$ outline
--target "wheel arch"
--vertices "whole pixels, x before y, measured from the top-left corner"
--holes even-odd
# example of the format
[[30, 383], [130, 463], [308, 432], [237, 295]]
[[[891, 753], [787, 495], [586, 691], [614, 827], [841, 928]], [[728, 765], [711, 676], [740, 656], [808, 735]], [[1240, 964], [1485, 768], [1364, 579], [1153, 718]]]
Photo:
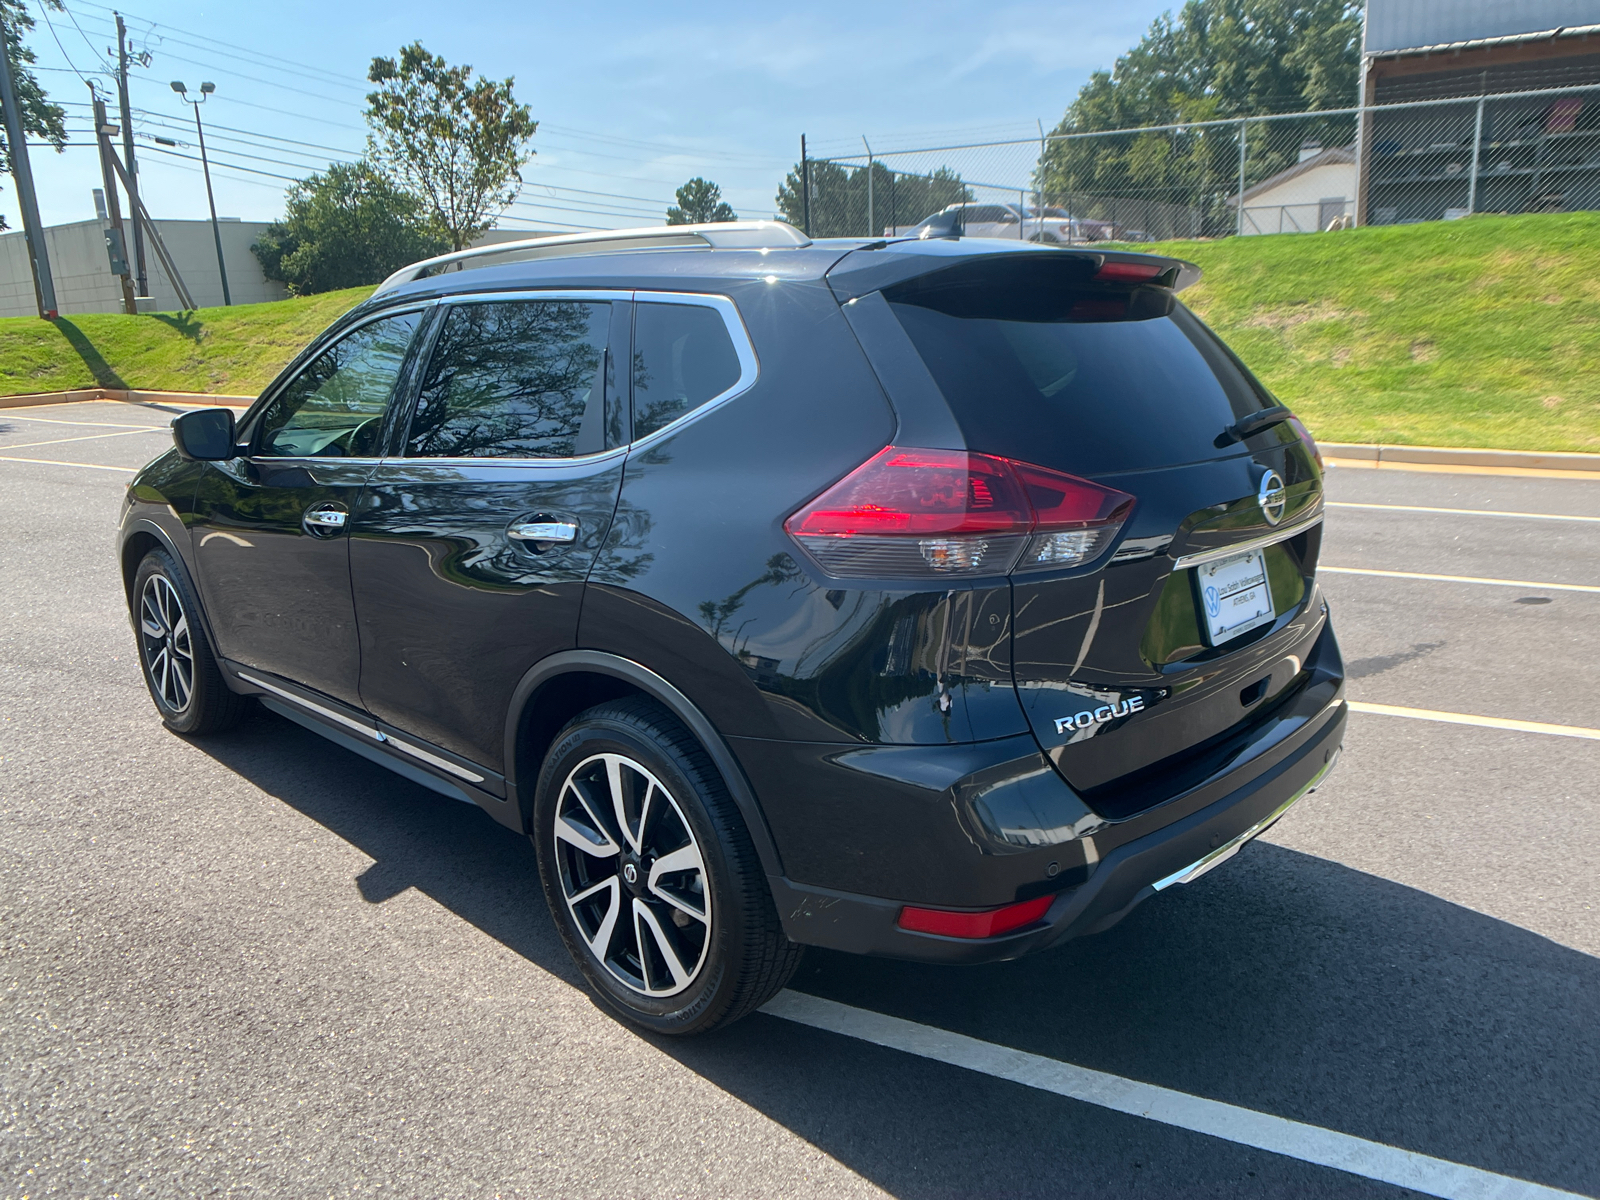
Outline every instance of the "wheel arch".
[[643, 695], [662, 705], [688, 729], [709, 756], [741, 813], [766, 875], [781, 876], [781, 862], [756, 796], [731, 750], [708, 718], [673, 684], [645, 666], [618, 655], [592, 650], [567, 650], [548, 657], [526, 672], [514, 693], [507, 717], [505, 753], [507, 790], [517, 804], [516, 816], [524, 833], [530, 829], [534, 791], [546, 751], [561, 728], [577, 714], [597, 704], [632, 695]]
[[[194, 576], [189, 564], [168, 532], [155, 522], [141, 518], [129, 523], [124, 532], [119, 549], [119, 565], [131, 622], [134, 602], [133, 585], [140, 563], [152, 549], [162, 549], [168, 554], [184, 577], [184, 582], [197, 610], [204, 634], [213, 652], [217, 653], [217, 643]], [[228, 680], [228, 673], [223, 671], [224, 679]]]

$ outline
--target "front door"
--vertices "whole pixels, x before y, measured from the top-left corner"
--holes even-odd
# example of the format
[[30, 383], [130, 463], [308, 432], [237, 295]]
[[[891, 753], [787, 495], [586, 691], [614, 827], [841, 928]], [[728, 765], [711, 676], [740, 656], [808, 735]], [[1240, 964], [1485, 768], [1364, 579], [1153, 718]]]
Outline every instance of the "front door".
[[627, 293], [614, 296], [504, 300], [465, 297], [446, 302], [398, 455], [377, 467], [352, 523], [351, 569], [361, 641], [361, 694], [365, 708], [387, 724], [498, 773], [503, 773], [505, 719], [515, 688], [528, 668], [549, 654], [574, 647], [584, 581], [610, 526], [622, 482], [624, 396], [618, 393], [616, 362], [627, 362]]
[[199, 583], [221, 655], [237, 664], [281, 676], [352, 705], [358, 705], [359, 650], [350, 585], [347, 526], [361, 490], [381, 454], [387, 414], [422, 312], [410, 311], [373, 320], [344, 335], [284, 384], [243, 431], [250, 454], [208, 466], [197, 489], [192, 535]]

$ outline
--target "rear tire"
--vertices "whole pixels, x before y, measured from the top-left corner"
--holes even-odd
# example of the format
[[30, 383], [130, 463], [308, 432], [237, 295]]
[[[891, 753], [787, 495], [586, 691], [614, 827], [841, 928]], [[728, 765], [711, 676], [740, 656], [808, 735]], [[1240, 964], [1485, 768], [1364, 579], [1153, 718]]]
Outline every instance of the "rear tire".
[[804, 952], [783, 933], [760, 862], [738, 810], [706, 752], [672, 716], [654, 702], [639, 698], [606, 703], [580, 714], [560, 733], [546, 757], [536, 790], [533, 837], [546, 899], [566, 946], [594, 992], [623, 1018], [653, 1032], [679, 1036], [703, 1033], [738, 1019], [759, 1007], [788, 982]]
[[228, 690], [199, 617], [199, 607], [189, 588], [186, 577], [166, 550], [151, 550], [140, 563], [134, 578], [132, 615], [143, 674], [152, 699], [165, 726], [180, 734], [205, 734], [221, 732], [237, 724], [249, 707], [249, 699]]

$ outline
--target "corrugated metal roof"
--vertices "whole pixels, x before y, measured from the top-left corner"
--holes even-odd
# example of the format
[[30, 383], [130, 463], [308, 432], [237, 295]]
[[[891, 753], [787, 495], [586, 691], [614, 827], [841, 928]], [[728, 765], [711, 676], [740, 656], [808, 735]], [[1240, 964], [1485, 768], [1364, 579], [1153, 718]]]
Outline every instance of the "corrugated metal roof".
[[1550, 32], [1556, 29], [1600, 25], [1600, 0], [1367, 0], [1365, 53], [1378, 54]]

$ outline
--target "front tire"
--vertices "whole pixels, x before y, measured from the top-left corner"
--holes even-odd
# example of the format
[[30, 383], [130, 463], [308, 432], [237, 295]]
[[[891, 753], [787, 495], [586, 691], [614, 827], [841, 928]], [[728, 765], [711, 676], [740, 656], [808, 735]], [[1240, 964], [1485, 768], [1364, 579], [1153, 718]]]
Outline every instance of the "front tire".
[[142, 670], [152, 699], [166, 727], [183, 735], [221, 732], [236, 725], [248, 707], [248, 699], [229, 690], [221, 674], [199, 618], [199, 609], [185, 577], [165, 550], [151, 550], [140, 563], [134, 579], [132, 613]]
[[607, 703], [582, 713], [560, 733], [545, 760], [536, 792], [533, 834], [545, 896], [565, 944], [593, 990], [622, 1017], [654, 1032], [672, 1035], [701, 1034], [752, 1012], [784, 986], [798, 965], [803, 949], [787, 939], [779, 924], [764, 874], [737, 808], [704, 750], [663, 708], [643, 698]]

